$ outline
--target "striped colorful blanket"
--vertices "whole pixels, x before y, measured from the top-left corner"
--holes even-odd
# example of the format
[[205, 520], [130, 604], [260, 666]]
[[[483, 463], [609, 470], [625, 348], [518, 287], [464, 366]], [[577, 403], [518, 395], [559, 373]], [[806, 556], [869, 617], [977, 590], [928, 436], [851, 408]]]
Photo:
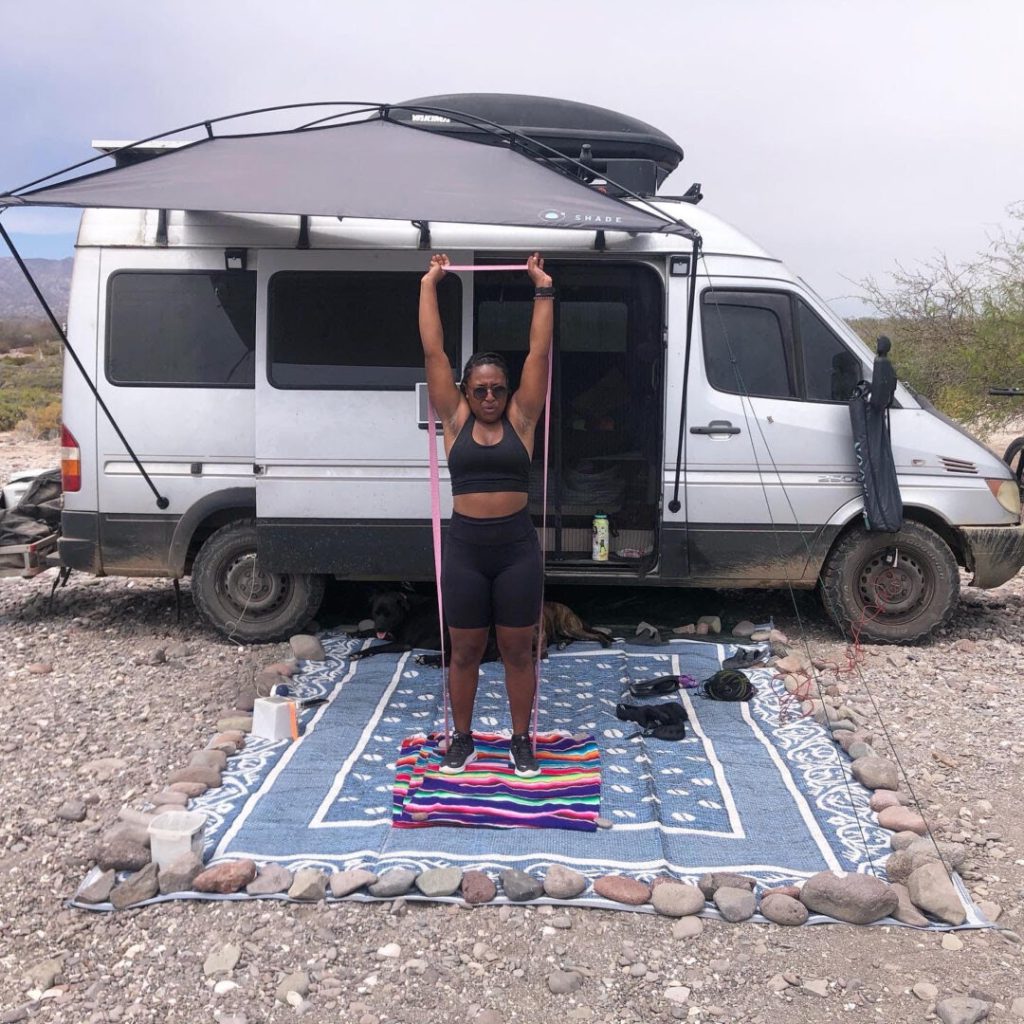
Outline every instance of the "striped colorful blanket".
[[594, 832], [600, 809], [600, 754], [593, 736], [579, 738], [560, 733], [539, 734], [536, 753], [543, 773], [535, 778], [518, 778], [508, 760], [508, 739], [496, 733], [475, 733], [477, 757], [461, 775], [440, 774], [442, 735], [403, 739], [396, 767], [392, 825], [398, 829], [448, 825], [494, 828], [554, 828]]

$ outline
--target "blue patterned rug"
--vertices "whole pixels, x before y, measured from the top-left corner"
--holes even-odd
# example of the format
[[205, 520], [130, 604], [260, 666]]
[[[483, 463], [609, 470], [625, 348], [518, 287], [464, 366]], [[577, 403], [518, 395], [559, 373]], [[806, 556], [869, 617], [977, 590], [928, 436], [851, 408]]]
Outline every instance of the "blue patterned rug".
[[[794, 882], [827, 868], [882, 873], [890, 837], [868, 809], [869, 793], [851, 778], [848, 761], [823, 728], [789, 708], [769, 670], [751, 672], [759, 695], [749, 704], [715, 703], [686, 690], [680, 694], [690, 719], [685, 740], [669, 742], [635, 736], [636, 726], [615, 719], [614, 710], [630, 682], [674, 673], [706, 679], [735, 648], [701, 641], [675, 640], [661, 646], [575, 644], [550, 656], [544, 667], [539, 722], [541, 732], [591, 733], [598, 741], [602, 769], [601, 814], [613, 827], [588, 834], [551, 829], [392, 828], [391, 796], [402, 739], [442, 728], [441, 671], [420, 666], [410, 655], [385, 655], [351, 662], [346, 655], [367, 642], [327, 637], [327, 662], [309, 663], [292, 679], [297, 697], [329, 700], [302, 713], [299, 742], [250, 739], [240, 756], [230, 759], [223, 786], [191, 804], [209, 815], [206, 858], [273, 861], [292, 869], [313, 865], [330, 871], [363, 865], [378, 873], [397, 866], [419, 869], [449, 865], [494, 872], [509, 866], [540, 872], [553, 863], [567, 864], [591, 877], [619, 872], [647, 880], [664, 871], [691, 880], [710, 870], [737, 870], [772, 885]], [[507, 706], [500, 663], [483, 666], [474, 725], [487, 732], [508, 729]]]

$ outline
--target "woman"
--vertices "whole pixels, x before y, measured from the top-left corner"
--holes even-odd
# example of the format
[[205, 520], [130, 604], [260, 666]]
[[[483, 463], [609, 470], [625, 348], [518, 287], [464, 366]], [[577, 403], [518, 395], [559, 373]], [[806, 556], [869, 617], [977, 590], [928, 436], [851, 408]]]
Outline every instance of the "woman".
[[442, 423], [453, 496], [453, 514], [444, 543], [441, 578], [445, 615], [451, 636], [449, 683], [455, 733], [439, 770], [457, 775], [476, 757], [471, 724], [481, 659], [493, 624], [503, 664], [512, 722], [510, 760], [517, 776], [532, 777], [541, 774], [528, 730], [536, 686], [533, 653], [534, 629], [541, 615], [543, 562], [537, 535], [527, 508], [529, 475], [535, 428], [547, 398], [548, 362], [552, 338], [554, 289], [537, 252], [528, 258], [527, 271], [535, 288], [529, 347], [518, 390], [511, 394], [506, 362], [496, 353], [477, 353], [467, 363], [459, 386], [455, 386], [444, 346], [436, 289], [449, 263], [447, 255], [435, 254], [421, 283], [419, 319], [430, 401]]

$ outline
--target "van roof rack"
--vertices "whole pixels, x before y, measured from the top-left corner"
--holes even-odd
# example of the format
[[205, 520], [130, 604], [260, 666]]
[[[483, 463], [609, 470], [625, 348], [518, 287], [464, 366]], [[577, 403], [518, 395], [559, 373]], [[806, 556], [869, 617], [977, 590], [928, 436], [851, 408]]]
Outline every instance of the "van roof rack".
[[537, 141], [562, 154], [566, 161], [548, 158], [589, 183], [609, 182], [608, 194], [652, 196], [683, 159], [683, 149], [665, 133], [636, 118], [593, 105], [553, 98], [501, 93], [465, 93], [420, 97], [389, 106], [389, 118], [415, 127], [448, 135], [472, 135], [479, 141], [505, 144], [507, 140], [499, 135], [488, 138], [472, 124], [461, 123], [437, 111], [446, 110], [498, 124]]

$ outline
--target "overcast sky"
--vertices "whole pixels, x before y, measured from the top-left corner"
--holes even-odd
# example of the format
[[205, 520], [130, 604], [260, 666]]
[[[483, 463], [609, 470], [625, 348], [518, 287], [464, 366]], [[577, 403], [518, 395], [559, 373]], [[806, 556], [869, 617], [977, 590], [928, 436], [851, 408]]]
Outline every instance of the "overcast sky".
[[[0, 39], [0, 188], [11, 188], [87, 156], [92, 138], [137, 138], [196, 120], [260, 106], [319, 100], [391, 101], [447, 92], [519, 92], [573, 99], [615, 109], [649, 122], [679, 141], [687, 156], [665, 187], [674, 194], [701, 180], [707, 206], [783, 259], [846, 314], [858, 312], [855, 281], [944, 251], [954, 259], [971, 257], [1006, 220], [1006, 205], [1024, 198], [1024, 2], [1020, 0], [732, 0], [629, 3], [565, 0], [543, 3], [388, 0], [379, 4], [298, 0], [131, 2], [55, 0], [22, 21], [13, 14], [34, 9], [4, 0], [8, 18]], [[3, 220], [26, 256], [70, 256], [77, 218], [69, 211], [8, 211]]]

